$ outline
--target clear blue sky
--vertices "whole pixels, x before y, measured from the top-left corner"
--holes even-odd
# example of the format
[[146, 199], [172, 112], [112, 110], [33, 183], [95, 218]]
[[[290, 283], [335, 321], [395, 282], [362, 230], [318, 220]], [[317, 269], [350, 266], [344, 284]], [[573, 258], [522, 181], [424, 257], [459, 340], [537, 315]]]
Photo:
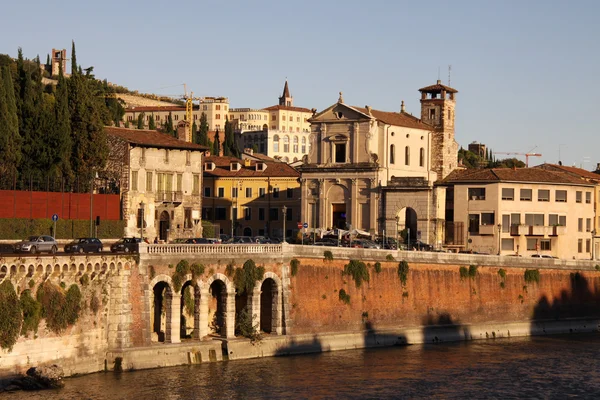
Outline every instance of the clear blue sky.
[[[563, 163], [593, 169], [600, 160], [598, 118], [600, 106], [599, 60], [600, 0], [433, 1], [252, 1], [207, 2], [203, 1], [114, 1], [94, 2], [66, 0], [51, 2], [34, 0], [4, 3], [0, 37], [0, 52], [16, 56], [17, 48], [22, 47], [26, 57], [45, 56], [54, 47], [67, 49], [70, 57], [71, 39], [76, 41], [78, 62], [85, 67], [94, 66], [97, 77], [145, 92], [184, 83], [199, 96], [229, 96], [231, 106], [260, 108], [275, 104], [287, 76], [295, 105], [322, 110], [336, 101], [341, 90], [346, 103], [397, 112], [403, 99], [409, 112], [419, 115], [419, 88], [436, 82], [438, 74], [445, 84], [448, 80], [448, 65], [452, 65], [451, 85], [458, 90], [456, 117], [457, 140], [464, 147], [476, 139], [497, 151], [526, 152], [534, 148], [544, 156], [530, 159], [533, 163], [558, 161], [559, 146]], [[183, 86], [161, 90], [165, 94], [182, 94]]]

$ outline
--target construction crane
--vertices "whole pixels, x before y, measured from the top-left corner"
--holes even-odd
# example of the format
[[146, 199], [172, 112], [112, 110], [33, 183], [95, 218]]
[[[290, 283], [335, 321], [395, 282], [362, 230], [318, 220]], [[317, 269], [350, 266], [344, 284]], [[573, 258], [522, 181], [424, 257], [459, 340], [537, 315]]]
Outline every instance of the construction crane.
[[187, 85], [184, 83], [181, 84], [159, 88], [160, 89], [168, 88], [178, 86], [184, 86], [184, 92], [183, 96], [179, 94], [180, 95], [161, 95], [165, 97], [170, 97], [181, 100], [185, 101], [185, 121], [187, 121], [186, 132], [186, 142], [192, 142], [193, 109], [193, 101], [200, 101], [203, 99], [200, 97], [194, 97], [193, 92], [189, 92], [188, 96]]
[[518, 155], [525, 156], [526, 158], [526, 167], [530, 166], [529, 165], [528, 163], [529, 157], [540, 157], [543, 155], [539, 153], [534, 153], [530, 152], [526, 153], [514, 152], [494, 152], [494, 154], [514, 155]]

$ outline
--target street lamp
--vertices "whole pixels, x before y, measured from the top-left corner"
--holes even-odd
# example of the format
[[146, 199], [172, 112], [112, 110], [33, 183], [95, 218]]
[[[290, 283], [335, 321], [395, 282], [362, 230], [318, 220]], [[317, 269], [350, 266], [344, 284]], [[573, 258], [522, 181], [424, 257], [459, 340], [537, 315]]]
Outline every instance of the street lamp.
[[502, 225], [500, 223], [497, 225], [498, 229], [498, 256], [502, 255], [501, 254], [501, 231]]
[[140, 225], [140, 236], [142, 242], [144, 238], [143, 234], [144, 224], [144, 209], [145, 205], [143, 201], [141, 201], [139, 205], [140, 205], [140, 218], [141, 216]]
[[399, 222], [400, 218], [399, 215], [396, 215], [395, 219], [396, 221], [396, 241], [398, 248], [399, 249], [400, 249], [399, 238], [398, 239], [399, 231]]
[[285, 226], [287, 210], [287, 208], [285, 205], [282, 207], [283, 219], [283, 238], [282, 242], [285, 243], [286, 243], [286, 231]]

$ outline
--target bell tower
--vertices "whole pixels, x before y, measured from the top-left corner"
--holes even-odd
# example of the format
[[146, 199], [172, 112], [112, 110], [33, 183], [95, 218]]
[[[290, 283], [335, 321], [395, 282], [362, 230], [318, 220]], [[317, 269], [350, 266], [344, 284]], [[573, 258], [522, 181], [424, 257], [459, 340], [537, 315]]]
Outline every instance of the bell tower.
[[282, 97], [279, 97], [279, 105], [284, 106], [293, 106], [293, 98], [290, 94], [287, 79], [284, 86]]
[[444, 179], [451, 171], [457, 167], [458, 161], [458, 144], [455, 139], [455, 131], [454, 127], [455, 115], [455, 101], [457, 90], [448, 86], [443, 85], [439, 79], [436, 84], [419, 89], [421, 96], [421, 120], [433, 127], [432, 146], [432, 168], [438, 175], [438, 179]]

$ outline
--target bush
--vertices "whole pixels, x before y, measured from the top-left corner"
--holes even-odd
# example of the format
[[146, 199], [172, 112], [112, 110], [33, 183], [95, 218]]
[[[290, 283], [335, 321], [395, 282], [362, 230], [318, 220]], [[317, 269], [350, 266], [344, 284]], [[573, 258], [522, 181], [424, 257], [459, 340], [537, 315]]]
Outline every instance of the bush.
[[501, 268], [498, 270], [498, 274], [501, 278], [503, 281], [506, 277], [506, 270], [505, 270]]
[[216, 237], [214, 228], [213, 224], [205, 220], [202, 220], [201, 225], [202, 223], [202, 237], [205, 238], [212, 238]]
[[81, 292], [79, 288], [76, 284], [72, 284], [69, 288], [66, 294], [66, 306], [65, 310], [67, 323], [70, 325], [75, 324], [79, 316], [81, 308], [81, 304], [82, 296]]
[[459, 269], [460, 276], [461, 280], [467, 279], [469, 276], [469, 271], [467, 267], [463, 266], [462, 265]]
[[193, 294], [193, 287], [189, 284], [184, 290], [183, 296], [185, 312], [189, 315], [192, 316], [194, 315], [195, 307], [195, 302]]
[[539, 270], [537, 269], [531, 270], [527, 269], [524, 274], [524, 276], [525, 282], [530, 283], [539, 283], [540, 275]]
[[353, 279], [357, 288], [361, 287], [363, 281], [369, 282], [370, 278], [367, 267], [364, 262], [356, 260], [352, 260], [347, 264], [346, 264], [342, 275], [350, 275]]
[[228, 263], [225, 269], [225, 274], [229, 277], [233, 276], [233, 275], [235, 271], [235, 265], [233, 261], [229, 262], [231, 263]]
[[257, 267], [253, 260], [249, 259], [243, 264], [242, 268], [236, 268], [233, 279], [236, 289], [238, 295], [242, 295], [245, 293], [251, 294], [256, 286], [256, 282], [263, 279], [265, 270], [264, 267]]
[[5, 280], [0, 286], [0, 347], [11, 351], [18, 338], [20, 333], [22, 320], [21, 305], [13, 285], [9, 280]]
[[95, 314], [97, 314], [100, 308], [100, 301], [95, 292], [94, 292], [90, 300], [90, 307], [91, 311]]
[[325, 250], [324, 253], [324, 259], [328, 261], [332, 261], [334, 259], [333, 254], [330, 250]]
[[377, 274], [379, 274], [382, 270], [381, 264], [380, 262], [376, 262], [374, 265], [374, 269]]
[[150, 265], [148, 269], [149, 269], [149, 279], [152, 280], [155, 276], [155, 269], [153, 265]]
[[87, 286], [89, 283], [89, 277], [87, 273], [86, 273], [79, 280], [82, 286]]
[[[0, 227], [0, 239], [20, 239], [32, 235], [46, 234], [50, 235], [53, 222], [49, 219], [35, 219], [3, 218]], [[56, 232], [55, 237], [63, 239], [81, 237], [87, 237], [89, 234], [90, 220], [77, 220], [59, 219], [56, 224]], [[98, 227], [98, 238], [118, 238], [123, 236], [124, 230], [127, 222], [123, 220], [104, 220]]]
[[184, 260], [181, 260], [176, 266], [175, 270], [179, 275], [184, 276], [189, 273], [190, 269], [188, 261]]
[[253, 319], [251, 315], [245, 307], [236, 316], [236, 334], [237, 334], [250, 339], [252, 343], [259, 342], [262, 338], [258, 329], [258, 325], [253, 325]]
[[291, 272], [291, 276], [296, 276], [298, 272], [298, 268], [300, 264], [300, 261], [297, 259], [295, 258], [290, 261]]
[[470, 264], [468, 273], [470, 278], [473, 279], [476, 277], [478, 266], [474, 265], [471, 265]]
[[179, 292], [181, 289], [184, 282], [183, 281], [184, 278], [179, 274], [176, 271], [172, 276], [172, 280], [173, 288], [175, 292]]
[[386, 261], [395, 261], [395, 260], [392, 254], [388, 254], [387, 256], [386, 254]]
[[339, 300], [346, 304], [349, 304], [350, 302], [350, 295], [348, 295], [344, 289], [340, 289], [339, 292]]
[[52, 332], [59, 333], [68, 327], [68, 317], [66, 311], [66, 299], [62, 289], [47, 281], [38, 287], [36, 297], [37, 301], [41, 303], [42, 307], [42, 315], [46, 320], [46, 325]]
[[205, 270], [205, 266], [203, 264], [193, 263], [190, 268], [192, 273], [192, 278], [195, 280], [199, 277], [204, 274]]
[[31, 296], [30, 290], [26, 290], [21, 293], [20, 299], [20, 303], [23, 315], [23, 323], [21, 329], [21, 334], [25, 336], [30, 332], [37, 333], [38, 329], [39, 323], [42, 317], [42, 307], [40, 303]]
[[402, 286], [405, 286], [407, 282], [408, 277], [409, 267], [408, 263], [404, 260], [399, 263], [398, 268], [398, 275], [401, 282]]

